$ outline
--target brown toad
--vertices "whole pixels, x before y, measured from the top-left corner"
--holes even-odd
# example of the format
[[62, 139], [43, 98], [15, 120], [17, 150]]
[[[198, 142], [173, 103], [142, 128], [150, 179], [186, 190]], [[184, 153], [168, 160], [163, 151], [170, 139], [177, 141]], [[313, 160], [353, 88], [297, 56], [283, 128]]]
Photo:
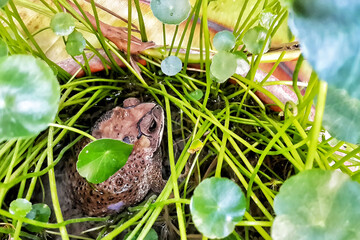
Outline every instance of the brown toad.
[[[97, 121], [92, 131], [93, 136], [98, 139], [105, 138], [110, 138], [119, 140], [135, 145], [126, 165], [104, 182], [99, 184], [90, 184], [77, 173], [74, 160], [70, 161], [66, 170], [70, 172], [69, 178], [74, 200], [78, 204], [85, 214], [92, 216], [101, 216], [118, 212], [129, 206], [133, 205], [141, 201], [146, 195], [150, 189], [156, 192], [160, 192], [164, 186], [165, 181], [162, 178], [162, 163], [161, 154], [159, 148], [162, 138], [164, 126], [164, 113], [162, 108], [158, 105], [154, 103], [140, 103], [138, 99], [132, 98], [124, 100], [123, 107], [117, 107], [108, 112]], [[89, 142], [84, 142], [81, 148]]]

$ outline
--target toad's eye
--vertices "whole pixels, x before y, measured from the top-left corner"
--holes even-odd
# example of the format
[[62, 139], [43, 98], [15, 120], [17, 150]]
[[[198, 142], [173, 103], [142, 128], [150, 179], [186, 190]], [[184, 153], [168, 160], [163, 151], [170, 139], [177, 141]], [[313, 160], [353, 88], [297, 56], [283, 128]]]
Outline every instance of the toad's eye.
[[156, 130], [157, 124], [155, 120], [153, 118], [152, 121], [149, 127], [149, 132], [152, 132]]

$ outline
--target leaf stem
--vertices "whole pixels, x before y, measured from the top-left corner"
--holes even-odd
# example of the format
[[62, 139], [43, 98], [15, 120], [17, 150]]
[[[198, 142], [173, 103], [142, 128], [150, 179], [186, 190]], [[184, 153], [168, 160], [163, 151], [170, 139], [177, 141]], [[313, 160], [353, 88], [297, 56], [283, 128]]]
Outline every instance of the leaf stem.
[[[172, 121], [171, 114], [171, 109], [170, 105], [169, 98], [165, 97], [166, 116], [167, 122], [168, 147], [169, 158], [171, 174], [171, 179], [173, 186], [173, 190], [174, 196], [176, 199], [180, 199], [179, 187], [178, 186], [177, 181], [177, 177], [175, 163], [174, 155], [173, 142]], [[181, 239], [186, 239], [186, 230], [184, 218], [181, 205], [179, 202], [176, 202], [176, 206], [180, 235]], [[166, 92], [165, 86], [161, 85], [160, 84], [160, 89], [161, 87], [162, 91]]]
[[206, 89], [204, 97], [203, 106], [204, 110], [205, 109], [209, 98], [212, 82], [213, 82], [210, 77], [210, 38], [208, 24], [207, 14], [208, 0], [203, 0], [202, 5], [202, 15], [203, 13], [202, 19], [204, 35], [205, 45], [205, 59], [206, 79]]
[[319, 89], [318, 98], [316, 106], [316, 112], [315, 117], [311, 131], [310, 136], [310, 143], [306, 160], [305, 165], [305, 169], [310, 169], [314, 166], [313, 165], [315, 154], [318, 152], [316, 151], [318, 144], [318, 139], [321, 129], [322, 125], [322, 121], [325, 108], [326, 97], [327, 89], [327, 84], [326, 82], [321, 80], [319, 83]]
[[96, 138], [89, 134], [81, 130], [68, 126], [58, 124], [54, 123], [50, 123], [49, 126], [54, 127], [65, 129], [69, 130], [70, 131], [75, 132], [84, 136], [92, 140], [93, 141], [97, 140], [96, 139]]
[[[48, 171], [49, 178], [49, 182], [51, 193], [51, 197], [55, 214], [58, 223], [62, 223], [64, 221], [63, 218], [58, 198], [56, 184], [55, 173], [53, 168]], [[48, 144], [47, 153], [48, 165], [51, 165], [53, 162], [53, 127], [49, 127], [48, 140]], [[69, 239], [66, 228], [65, 226], [63, 226], [59, 227], [62, 239]]]
[[132, 23], [132, 1], [130, 0], [128, 0], [128, 27], [127, 32], [128, 36], [127, 41], [127, 61], [130, 62], [131, 52], [130, 54], [131, 39]]

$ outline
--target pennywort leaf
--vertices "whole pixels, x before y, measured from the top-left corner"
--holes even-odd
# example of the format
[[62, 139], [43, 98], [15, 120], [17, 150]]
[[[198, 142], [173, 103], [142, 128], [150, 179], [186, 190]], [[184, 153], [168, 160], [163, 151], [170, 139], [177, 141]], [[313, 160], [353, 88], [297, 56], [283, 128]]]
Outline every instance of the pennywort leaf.
[[200, 100], [203, 96], [204, 94], [202, 90], [198, 89], [196, 90], [191, 92], [186, 96], [191, 100], [196, 101]]
[[359, 123], [360, 119], [360, 100], [349, 96], [348, 92], [343, 89], [339, 89], [333, 86], [329, 86], [328, 89], [325, 106], [325, 110], [323, 118], [323, 125], [329, 132], [333, 137], [355, 144], [360, 143], [360, 127]]
[[285, 5], [289, 7], [289, 26], [294, 34], [300, 41], [303, 54], [318, 74], [320, 78], [326, 81], [331, 85], [347, 90], [350, 97], [360, 99], [360, 84], [357, 83], [360, 76], [359, 60], [360, 58], [360, 40], [359, 36], [360, 28], [360, 14], [360, 1], [348, 0], [294, 0], [290, 1], [285, 1]]
[[2, 8], [7, 4], [9, 0], [0, 0], [0, 8]]
[[60, 99], [60, 89], [59, 84], [51, 68], [43, 61], [32, 56], [24, 55], [13, 55], [8, 57], [0, 58], [0, 141], [6, 139], [21, 137], [29, 137], [37, 134], [46, 128], [50, 122], [52, 122], [57, 112], [59, 97]]
[[163, 23], [168, 24], [174, 24], [178, 25], [179, 24], [188, 18], [191, 8], [191, 6], [189, 0], [152, 0], [150, 3], [151, 9], [155, 17]]
[[174, 56], [170, 56], [166, 58], [161, 62], [161, 69], [164, 74], [169, 76], [173, 76], [180, 72], [182, 68], [182, 63], [180, 59], [178, 57]]
[[268, 52], [270, 45], [270, 39], [266, 42], [265, 42], [267, 34], [267, 29], [261, 26], [257, 26], [250, 29], [244, 34], [243, 41], [248, 51], [253, 54], [260, 54], [263, 47], [265, 44], [264, 52]]
[[86, 48], [86, 43], [85, 39], [81, 33], [77, 31], [73, 31], [68, 37], [66, 44], [66, 49], [67, 53], [71, 55], [71, 56], [75, 56], [79, 55], [83, 53], [85, 46]]
[[216, 34], [213, 39], [213, 44], [217, 51], [229, 51], [233, 48], [234, 48], [236, 40], [235, 37], [232, 32], [231, 32], [227, 30], [223, 30], [225, 31], [221, 31]]
[[290, 178], [284, 183], [274, 201], [274, 208], [276, 215], [272, 228], [272, 236], [274, 240], [297, 239], [360, 239], [360, 233], [358, 229], [358, 223], [360, 220], [360, 208], [359, 204], [360, 198], [360, 184], [351, 180], [349, 176], [343, 173], [336, 171], [329, 171], [317, 169], [312, 169], [300, 173]]
[[73, 32], [73, 31], [75, 27], [75, 22], [73, 17], [68, 13], [62, 12], [58, 12], [60, 13], [55, 14], [51, 20], [50, 25], [51, 28], [56, 35], [62, 36], [66, 36]]
[[235, 228], [235, 224], [241, 221], [245, 212], [246, 202], [245, 197], [240, 188], [237, 184], [230, 180], [225, 178], [217, 178], [213, 177], [213, 178], [206, 179], [197, 186], [191, 199], [190, 208], [193, 221], [197, 229], [205, 236], [209, 238], [223, 238], [231, 234]]
[[[26, 218], [42, 222], [47, 223], [49, 220], [51, 214], [51, 210], [50, 209], [46, 204], [40, 203], [38, 204], [36, 204], [32, 205], [32, 209], [31, 210], [26, 216]], [[33, 225], [24, 223], [25, 228], [30, 231], [35, 233], [39, 232], [44, 228]]]
[[222, 83], [224, 82], [234, 74], [236, 70], [237, 66], [237, 60], [235, 55], [231, 53], [223, 51], [221, 51], [214, 55], [210, 68], [211, 75], [212, 74], [215, 78], [214, 80], [217, 82]]
[[97, 184], [102, 182], [106, 180], [121, 168], [125, 165], [133, 149], [133, 145], [128, 144], [118, 140], [110, 139], [101, 139], [90, 143], [82, 149], [78, 157], [77, 168], [80, 175], [85, 178], [91, 183]]
[[31, 210], [32, 208], [32, 204], [27, 199], [19, 198], [15, 200], [13, 200], [10, 204], [9, 211], [10, 213], [21, 217], [25, 217]]

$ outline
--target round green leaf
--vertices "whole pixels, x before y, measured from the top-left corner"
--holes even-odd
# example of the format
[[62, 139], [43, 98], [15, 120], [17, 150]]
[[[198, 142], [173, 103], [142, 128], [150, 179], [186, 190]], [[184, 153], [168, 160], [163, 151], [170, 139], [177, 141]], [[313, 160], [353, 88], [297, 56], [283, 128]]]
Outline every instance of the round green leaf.
[[191, 100], [196, 101], [200, 100], [203, 96], [204, 94], [202, 90], [198, 89], [194, 91], [193, 91], [188, 94], [187, 93], [187, 97]]
[[208, 238], [223, 238], [232, 233], [235, 227], [235, 224], [241, 221], [245, 212], [246, 202], [245, 197], [239, 186], [229, 179], [223, 178], [210, 178], [204, 180], [197, 186], [191, 199], [190, 208], [193, 221], [197, 229]]
[[324, 128], [328, 130], [331, 135], [336, 138], [342, 140], [355, 144], [360, 144], [360, 100], [355, 98], [350, 97], [347, 91], [329, 85], [327, 95], [324, 114], [323, 119], [323, 124]]
[[155, 17], [163, 23], [168, 24], [175, 24], [177, 25], [184, 21], [189, 15], [191, 8], [191, 6], [189, 0], [151, 0], [150, 6], [153, 13]]
[[2, 8], [7, 4], [9, 0], [0, 0], [0, 8]]
[[8, 139], [18, 137], [29, 137], [37, 134], [46, 128], [50, 122], [52, 122], [57, 112], [60, 95], [60, 89], [59, 84], [51, 68], [43, 61], [32, 56], [24, 55], [14, 55], [0, 59], [0, 140]]
[[360, 1], [354, 0], [294, 0], [285, 2], [289, 7], [289, 25], [292, 31], [301, 43], [302, 53], [319, 75], [320, 78], [337, 87], [346, 89], [351, 97], [360, 99], [360, 85], [358, 81], [360, 77], [359, 59], [360, 57], [360, 40], [359, 36], [360, 30]]
[[78, 157], [77, 168], [80, 175], [85, 178], [90, 182], [95, 184], [103, 182], [124, 166], [128, 159], [133, 149], [133, 145], [128, 144], [118, 140], [110, 139], [101, 139], [90, 143], [82, 149]]
[[213, 44], [217, 51], [229, 51], [233, 48], [234, 48], [236, 40], [235, 37], [232, 32], [225, 30], [223, 31], [221, 31], [216, 34], [213, 39]]
[[[49, 219], [51, 214], [51, 210], [50, 209], [46, 204], [40, 203], [39, 204], [35, 204], [33, 205], [31, 210], [26, 216], [26, 218], [38, 221], [47, 223]], [[24, 223], [25, 228], [32, 232], [39, 232], [44, 228], [33, 225]]]
[[166, 58], [161, 62], [161, 69], [164, 74], [169, 76], [173, 76], [180, 72], [182, 68], [182, 63], [180, 59], [178, 57], [174, 56], [170, 56]]
[[264, 47], [264, 52], [268, 52], [270, 45], [270, 39], [265, 43], [267, 32], [266, 28], [260, 26], [256, 26], [256, 27], [250, 29], [244, 34], [243, 41], [248, 51], [253, 54], [260, 54], [264, 44], [266, 44], [265, 49]]
[[237, 60], [235, 55], [231, 53], [223, 51], [221, 51], [214, 55], [210, 68], [211, 75], [212, 74], [215, 78], [214, 80], [217, 82], [222, 83], [224, 82], [234, 74], [236, 70], [237, 66]]
[[30, 212], [32, 208], [32, 204], [28, 200], [21, 198], [17, 198], [19, 199], [14, 200], [10, 203], [9, 212], [14, 215], [21, 216], [19, 217], [24, 217]]
[[0, 38], [0, 57], [6, 57], [8, 54], [8, 48], [6, 43]]
[[360, 184], [351, 180], [349, 176], [337, 171], [328, 171], [317, 169], [304, 171], [290, 178], [284, 183], [274, 201], [274, 208], [276, 215], [272, 228], [272, 236], [274, 240], [303, 239], [318, 239], [335, 240], [360, 239], [360, 231], [358, 225], [360, 221]]
[[85, 39], [81, 33], [77, 31], [73, 31], [68, 37], [66, 44], [66, 49], [67, 53], [71, 55], [71, 56], [75, 56], [79, 55], [83, 53], [85, 46], [86, 48], [86, 43]]
[[70, 35], [68, 34], [72, 33], [75, 27], [75, 22], [73, 17], [68, 13], [61, 12], [56, 14], [55, 14], [51, 20], [50, 25], [51, 28], [56, 35], [63, 36]]

